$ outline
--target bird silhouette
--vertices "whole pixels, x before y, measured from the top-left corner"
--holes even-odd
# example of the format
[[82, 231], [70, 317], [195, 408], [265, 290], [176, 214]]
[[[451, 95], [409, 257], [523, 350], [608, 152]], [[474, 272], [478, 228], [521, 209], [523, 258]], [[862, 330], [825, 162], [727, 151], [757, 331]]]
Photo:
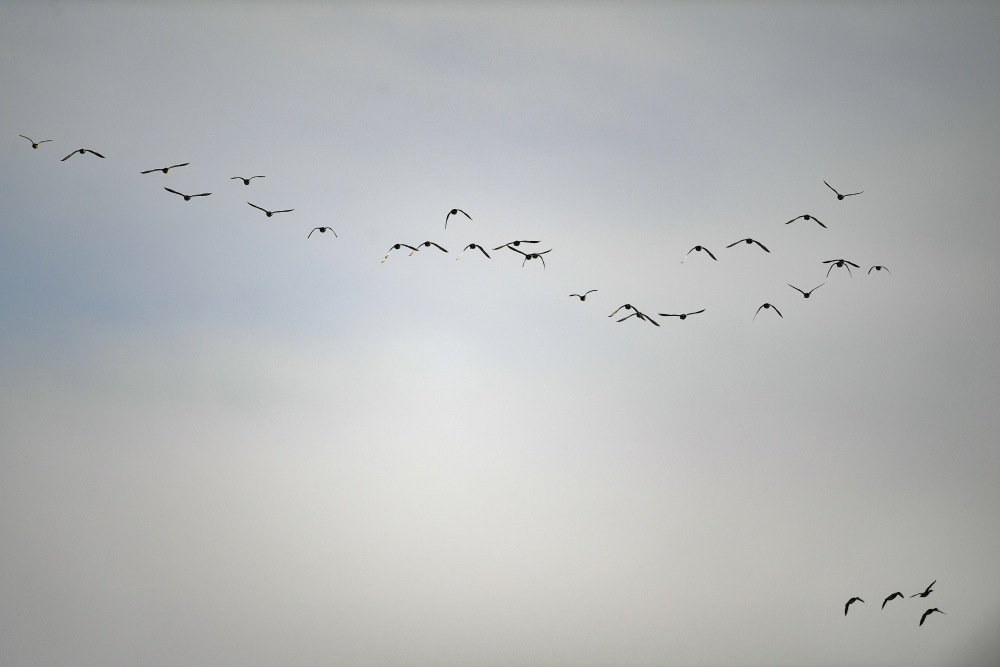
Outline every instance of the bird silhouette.
[[213, 193], [203, 193], [191, 195], [187, 195], [183, 193], [165, 187], [164, 189], [170, 192], [178, 195], [183, 197], [185, 201], [190, 201], [194, 197], [210, 196]]
[[922, 626], [927, 616], [935, 612], [947, 615], [944, 612], [937, 608], [932, 608], [926, 610], [922, 615], [918, 626]]
[[831, 265], [828, 269], [827, 278], [830, 274], [830, 273], [834, 267], [840, 267], [847, 268], [850, 276], [853, 277], [851, 273], [850, 268], [852, 266], [856, 268], [860, 267], [856, 264], [844, 259], [835, 259], [833, 260], [828, 260], [821, 262], [829, 264]]
[[857, 601], [864, 603], [865, 601], [859, 597], [852, 597], [846, 604], [844, 610], [844, 614], [847, 615], [850, 605]]
[[521, 240], [517, 240], [504, 244], [492, 249], [495, 251], [503, 248], [512, 246], [516, 247], [523, 243], [538, 243], [541, 241]]
[[229, 180], [242, 180], [244, 185], [249, 185], [251, 180], [257, 178], [261, 178], [266, 177], [262, 175], [258, 175], [247, 178], [241, 177], [239, 176], [233, 177]]
[[249, 202], [246, 202], [251, 206], [255, 208], [264, 212], [267, 217], [272, 217], [273, 214], [287, 212], [291, 212], [295, 210], [293, 209], [282, 210], [270, 211], [268, 210], [253, 204]]
[[923, 598], [928, 596], [929, 594], [933, 592], [932, 588], [934, 584], [937, 584], [935, 579], [923, 592], [912, 595], [909, 597], [916, 597], [918, 596]]
[[[405, 244], [397, 243], [392, 246], [383, 258], [382, 263], [386, 261], [389, 255], [393, 250], [397, 250], [401, 248], [401, 247], [405, 247], [410, 249], [415, 252], [418, 250], [412, 246]], [[412, 251], [410, 254], [413, 255]]]
[[90, 153], [100, 158], [104, 158], [106, 157], [97, 152], [90, 149], [81, 148], [72, 152], [65, 157], [60, 160], [62, 161], [66, 161], [75, 154], [80, 153], [78, 154]]
[[822, 228], [827, 228], [825, 224], [821, 222], [818, 218], [809, 214], [803, 214], [792, 219], [785, 223], [786, 225], [791, 223], [801, 218], [807, 221], [813, 220], [819, 224]]
[[165, 174], [169, 172], [169, 170], [175, 168], [189, 165], [189, 163], [181, 163], [162, 168], [157, 168], [139, 172], [142, 174], [146, 174], [155, 172], [159, 171]]
[[593, 289], [586, 292], [582, 295], [578, 294], [571, 294], [568, 296], [573, 297], [578, 297], [580, 301], [585, 301], [588, 294], [598, 291], [597, 289]]
[[36, 142], [30, 138], [24, 135], [18, 135], [26, 139], [30, 142], [33, 149], [37, 149], [41, 143], [51, 142], [53, 140], [43, 140]]
[[452, 215], [456, 215], [459, 213], [463, 214], [466, 217], [471, 221], [472, 219], [465, 211], [460, 209], [454, 208], [446, 215], [445, 224], [445, 228], [447, 228], [447, 224], [449, 219]]
[[706, 308], [701, 310], [687, 313], [679, 314], [675, 314], [659, 313], [660, 316], [667, 317], [673, 317], [675, 316], [682, 320], [686, 319], [688, 316], [705, 312]]
[[522, 262], [522, 268], [528, 260], [535, 259], [541, 259], [543, 265], [543, 269], [546, 267], [543, 255], [547, 253], [551, 252], [552, 249], [547, 250], [539, 253], [525, 253], [515, 248], [509, 248], [512, 250], [524, 256], [524, 260]]
[[489, 260], [490, 257], [483, 247], [474, 243], [470, 243], [472, 244], [467, 245], [456, 259], [457, 260], [461, 258], [467, 250], [472, 249], [479, 249]]
[[769, 249], [759, 242], [751, 238], [744, 238], [725, 247], [730, 248], [742, 243], [750, 244], [755, 243], [766, 252], [770, 253]]
[[411, 256], [422, 247], [429, 247], [433, 245], [443, 252], [447, 253], [448, 251], [439, 245], [431, 241], [425, 241], [425, 242], [418, 244], [416, 248], [414, 248], [410, 255]]
[[618, 320], [619, 323], [624, 321], [636, 315], [640, 320], [648, 321], [658, 327], [660, 326], [657, 322], [647, 315], [637, 310], [634, 312], [627, 316]]
[[846, 197], [853, 196], [863, 193], [863, 191], [857, 192], [856, 193], [842, 194], [840, 193], [828, 183], [824, 180], [824, 184], [834, 192], [837, 196], [838, 200], [842, 200]]
[[898, 597], [903, 598], [901, 597], [906, 597], [900, 592], [896, 592], [886, 598], [883, 602], [882, 607], [884, 609], [886, 603]]
[[871, 274], [872, 270], [880, 271], [884, 270], [891, 275], [891, 271], [885, 266], [881, 265], [875, 265], [870, 268], [868, 272], [869, 276]]
[[315, 227], [307, 236], [307, 238], [310, 238], [312, 233], [319, 231], [320, 233], [324, 233], [327, 231], [331, 231], [336, 238], [337, 236], [336, 232], [330, 227]]
[[809, 298], [812, 292], [826, 284], [825, 282], [820, 285], [815, 287], [811, 291], [806, 292], [790, 284], [787, 285], [798, 291], [805, 297], [803, 298]]
[[688, 252], [682, 260], [682, 263], [684, 263], [689, 255], [693, 252], [699, 252], [703, 250], [714, 260], [717, 261], [717, 259], [707, 248], [700, 245], [697, 245], [690, 250]]
[[753, 319], [755, 320], [761, 309], [769, 309], [773, 308], [778, 315], [783, 319], [783, 315], [780, 312], [776, 307], [769, 303], [763, 303], [757, 310]]

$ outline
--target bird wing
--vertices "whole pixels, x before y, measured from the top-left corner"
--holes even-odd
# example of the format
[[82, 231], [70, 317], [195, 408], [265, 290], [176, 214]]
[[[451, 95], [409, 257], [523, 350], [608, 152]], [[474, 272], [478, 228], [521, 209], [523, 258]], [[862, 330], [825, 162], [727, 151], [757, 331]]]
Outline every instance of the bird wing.
[[253, 204], [249, 202], [247, 202], [249, 205], [253, 207], [266, 213], [268, 212], [267, 210], [263, 208]]
[[[779, 310], [772, 304], [771, 306], [781, 318], [783, 319], [783, 316]], [[860, 601], [864, 602], [863, 600]]]
[[231, 180], [248, 180], [238, 176], [236, 177], [231, 177], [230, 181]]
[[506, 244], [493, 248], [494, 251], [501, 249], [508, 245], [509, 244]]
[[67, 160], [74, 155], [74, 154], [78, 152], [75, 150], [68, 155], [60, 160], [61, 161], [65, 161]]
[[860, 192], [852, 193], [851, 193], [843, 195], [845, 197], [857, 195], [861, 194], [865, 191], [858, 191]]
[[189, 165], [191, 163], [180, 163], [182, 164], [178, 164], [172, 165], [169, 167], [167, 168], [170, 169], [185, 166]]
[[652, 318], [647, 315], [640, 313], [639, 312], [640, 317], [659, 327], [660, 325]]
[[824, 180], [824, 184], [833, 191], [833, 192], [839, 196], [841, 194], [838, 192]]
[[922, 615], [919, 624], [921, 627], [926, 617], [934, 610], [931, 609], [927, 609]]
[[461, 259], [461, 257], [465, 254], [463, 253], [471, 247], [472, 247], [471, 244], [467, 246], [466, 246], [456, 259], [456, 260]]
[[288, 209], [286, 210], [278, 210], [271, 212], [274, 213], [291, 212], [295, 210], [293, 209]]
[[617, 320], [617, 322], [622, 322], [631, 317], [636, 315], [638, 311], [636, 311], [625, 317], [621, 319]]
[[869, 269], [868, 273], [870, 276], [871, 271], [875, 269], [875, 266], [873, 266]]
[[763, 245], [763, 244], [758, 241], [751, 239], [751, 240], [759, 246], [765, 251], [769, 253], [770, 253], [769, 249]]
[[682, 263], [684, 263], [691, 252], [692, 252], [696, 249], [695, 248], [691, 248], [693, 249], [689, 250], [682, 260]]
[[674, 316], [678, 317], [681, 315], [677, 314], [672, 314], [662, 313], [658, 313], [659, 316], [666, 317], [670, 317]]
[[85, 149], [85, 151], [90, 153], [98, 157], [103, 159], [105, 156], [95, 151], [89, 149]]
[[31, 139], [25, 135], [21, 134], [23, 135], [18, 135], [26, 139], [31, 143], [34, 144], [35, 142]]
[[[762, 304], [757, 310], [753, 319], [755, 320], [756, 316], [758, 315], [760, 310], [763, 309], [766, 304]], [[845, 609], [845, 615], [846, 613], [846, 607]]]
[[810, 294], [817, 289], [822, 286], [825, 285], [825, 282], [820, 285], [815, 287], [809, 292]]
[[747, 239], [741, 239], [725, 247], [730, 248], [744, 242]]
[[547, 268], [543, 257], [541, 256], [545, 253], [536, 253], [536, 254], [543, 264], [543, 269]]
[[552, 248], [548, 250], [537, 253], [533, 253], [540, 256], [545, 254], [549, 252], [551, 252]]
[[456, 210], [464, 215], [470, 220], [472, 220], [471, 216], [468, 215], [465, 211], [460, 209], [456, 209]]
[[213, 193], [201, 193], [199, 194], [192, 195], [190, 196], [195, 197], [208, 196], [212, 194]]
[[584, 296], [592, 292], [594, 292], [598, 291], [597, 289], [593, 289], [586, 292], [585, 292]]
[[807, 292], [805, 292], [799, 288], [796, 287], [790, 284], [787, 285], [798, 291], [804, 295]]
[[310, 238], [312, 233], [318, 229], [320, 228], [315, 228], [311, 231], [310, 232], [308, 236], [307, 234], [307, 238]]
[[703, 251], [704, 249], [713, 260], [717, 261], [717, 259], [711, 252], [708, 248], [703, 246]]
[[847, 260], [844, 260], [845, 263], [855, 267], [856, 268], [861, 268], [856, 264]]
[[449, 252], [441, 246], [436, 243], [432, 242], [430, 242], [431, 244], [432, 245], [436, 247], [440, 250], [446, 253]]
[[705, 312], [706, 309], [701, 309], [701, 310], [688, 313], [686, 314], [688, 315], [699, 314]]
[[38, 142], [35, 142], [39, 144], [41, 143], [44, 143], [54, 141], [52, 140], [42, 140]]
[[812, 219], [816, 221], [821, 227], [826, 228], [827, 228], [827, 226], [814, 216], [812, 216]]
[[575, 297], [582, 298], [582, 295], [578, 294], [572, 294], [568, 295], [571, 297]]
[[831, 264], [829, 268], [828, 269], [828, 273], [826, 274], [827, 278], [829, 276], [831, 271], [832, 271], [832, 268], [834, 268], [835, 264]]
[[489, 255], [488, 255], [483, 247], [477, 245], [477, 248], [489, 259], [491, 259]]
[[251, 177], [248, 179], [245, 180], [253, 180], [254, 178], [265, 177], [264, 175], [257, 175], [252, 177]]
[[787, 222], [784, 224], [789, 224], [803, 217], [804, 216], [800, 215]]
[[151, 173], [157, 171], [161, 171], [161, 169], [152, 169], [150, 170], [143, 171], [139, 172], [142, 174], [146, 174]]
[[612, 317], [623, 308], [630, 304], [624, 304], [618, 308], [612, 313], [607, 317]]
[[165, 187], [166, 188], [163, 188], [169, 192], [182, 196], [187, 196], [182, 193], [172, 189]]
[[329, 230], [334, 234], [335, 238], [339, 238], [336, 232], [332, 228], [328, 227]]

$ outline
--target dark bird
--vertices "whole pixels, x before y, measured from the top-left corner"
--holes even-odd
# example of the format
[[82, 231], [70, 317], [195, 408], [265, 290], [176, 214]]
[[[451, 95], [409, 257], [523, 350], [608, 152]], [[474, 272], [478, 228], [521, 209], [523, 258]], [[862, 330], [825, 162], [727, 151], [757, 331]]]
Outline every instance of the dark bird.
[[[383, 258], [382, 263], [386, 261], [390, 253], [394, 250], [400, 249], [401, 247], [405, 247], [410, 249], [415, 252], [418, 250], [412, 246], [405, 244], [397, 243], [392, 246]], [[412, 255], [412, 251], [410, 254]]]
[[799, 216], [798, 216], [787, 222], [784, 224], [789, 224], [801, 218], [807, 221], [813, 220], [819, 224], [822, 228], [828, 228], [817, 218], [809, 214], [804, 214]]
[[33, 149], [37, 149], [41, 143], [51, 142], [53, 140], [43, 140], [36, 142], [30, 138], [24, 135], [18, 135], [26, 139], [30, 142]]
[[884, 609], [886, 603], [898, 597], [903, 598], [901, 597], [906, 597], [900, 592], [896, 592], [886, 598], [883, 602], [882, 608]]
[[831, 265], [828, 269], [827, 278], [834, 267], [840, 267], [847, 268], [850, 276], [853, 277], [850, 270], [850, 265], [856, 268], [860, 267], [856, 264], [844, 259], [836, 259], [832, 260], [826, 260], [821, 263], [827, 263]]
[[932, 608], [926, 610], [922, 615], [918, 626], [922, 626], [923, 623], [927, 616], [935, 612], [940, 613], [947, 615], [938, 608]]
[[266, 217], [271, 217], [273, 214], [287, 212], [291, 212], [295, 210], [293, 209], [282, 210], [270, 211], [268, 210], [253, 204], [249, 202], [246, 202], [251, 206], [266, 213]]
[[66, 161], [75, 154], [80, 153], [78, 154], [90, 153], [98, 157], [103, 159], [105, 156], [102, 155], [93, 150], [81, 148], [72, 152], [60, 161]]
[[543, 255], [551, 251], [552, 249], [547, 250], [539, 253], [525, 253], [515, 248], [509, 248], [513, 251], [523, 255], [524, 259], [522, 262], [522, 267], [524, 267], [526, 261], [533, 259], [541, 259], [544, 268], [546, 267]]
[[850, 605], [857, 601], [864, 603], [865, 601], [859, 597], [853, 597], [846, 603], [844, 612], [846, 617]]
[[686, 319], [688, 316], [705, 312], [705, 308], [701, 310], [687, 313], [679, 314], [675, 314], [659, 313], [660, 316], [667, 317], [671, 317], [675, 316], [680, 318], [682, 320]]
[[693, 252], [697, 251], [699, 252], [703, 250], [714, 260], [717, 261], [717, 258], [705, 247], [699, 245], [695, 245], [685, 256], [683, 260], [682, 258], [682, 263], [684, 263], [689, 255]]
[[926, 597], [932, 592], [932, 588], [936, 581], [935, 579], [923, 592], [909, 596], [912, 597], [910, 598], [919, 596], [920, 597]]
[[466, 217], [471, 221], [472, 219], [466, 212], [460, 209], [454, 208], [446, 215], [445, 228], [447, 228], [447, 224], [449, 219], [452, 215], [456, 215], [459, 213], [463, 214]]
[[414, 252], [418, 251], [422, 247], [429, 247], [433, 245], [443, 252], [447, 253], [448, 251], [439, 245], [431, 241], [425, 241], [425, 242], [418, 244], [417, 247], [412, 249], [414, 251], [409, 254], [412, 256]]
[[748, 244], [755, 243], [766, 252], [770, 253], [769, 249], [759, 242], [751, 238], [745, 238], [747, 239], [742, 239], [725, 247], [730, 248], [737, 245], [742, 242]]
[[622, 322], [630, 318], [630, 317], [637, 316], [639, 319], [650, 322], [658, 327], [660, 326], [657, 322], [647, 315], [644, 314], [637, 310], [634, 312], [627, 316], [616, 321], [618, 322]]
[[879, 271], [884, 270], [891, 275], [891, 271], [885, 266], [880, 265], [876, 265], [874, 266], [873, 266], [869, 269], [868, 274], [870, 275], [871, 271], [874, 270]]
[[213, 193], [203, 193], [191, 195], [187, 195], [183, 193], [165, 187], [164, 189], [170, 192], [178, 195], [183, 197], [185, 201], [190, 201], [194, 197], [210, 196]]
[[521, 240], [516, 240], [511, 242], [504, 244], [493, 249], [495, 251], [503, 248], [512, 246], [516, 247], [523, 243], [538, 243], [541, 241]]
[[837, 195], [838, 200], [842, 200], [846, 197], [853, 196], [863, 193], [863, 191], [857, 192], [856, 193], [842, 194], [840, 193], [828, 183], [824, 180], [823, 182]]
[[598, 291], [597, 289], [593, 289], [586, 292], [582, 295], [578, 294], [572, 294], [568, 296], [573, 297], [578, 297], [580, 301], [585, 301], [587, 296], [589, 293]]
[[231, 180], [242, 180], [244, 185], [249, 185], [251, 180], [257, 178], [261, 178], [266, 177], [262, 175], [258, 175], [247, 178], [236, 176], [238, 177], [231, 177], [230, 181]]
[[320, 233], [324, 233], [327, 231], [331, 231], [336, 238], [337, 236], [336, 232], [330, 227], [315, 227], [307, 236], [307, 238], [310, 238], [312, 233], [319, 231]]
[[809, 298], [812, 292], [826, 284], [825, 282], [820, 285], [807, 292], [804, 291], [790, 284], [787, 285], [798, 291], [805, 297], [803, 298]]
[[169, 172], [169, 170], [175, 168], [189, 165], [189, 163], [181, 163], [162, 168], [157, 168], [139, 172], [142, 174], [146, 174], [155, 172], [159, 171], [165, 174]]
[[460, 259], [468, 249], [479, 249], [489, 260], [490, 257], [483, 247], [474, 243], [470, 243], [472, 244], [467, 245], [456, 259]]
[[783, 319], [783, 315], [780, 312], [776, 307], [769, 303], [764, 303], [759, 307], [755, 313], [754, 320], [761, 309], [769, 309], [773, 308], [778, 315]]

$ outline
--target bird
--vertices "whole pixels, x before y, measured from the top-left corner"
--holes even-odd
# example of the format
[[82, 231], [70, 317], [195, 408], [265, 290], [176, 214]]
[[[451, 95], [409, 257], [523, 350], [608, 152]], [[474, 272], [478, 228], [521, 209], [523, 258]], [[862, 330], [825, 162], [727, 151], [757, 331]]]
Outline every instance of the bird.
[[175, 168], [189, 165], [189, 163], [181, 163], [162, 168], [157, 168], [139, 172], [142, 174], [146, 174], [155, 172], [159, 171], [165, 174], [169, 172], [169, 170]]
[[466, 212], [460, 209], [454, 208], [446, 215], [445, 224], [445, 228], [447, 228], [447, 224], [449, 219], [452, 215], [456, 215], [460, 213], [466, 216], [471, 222], [472, 218]]
[[881, 265], [876, 265], [874, 266], [873, 266], [869, 269], [868, 274], [870, 275], [871, 271], [874, 270], [879, 271], [884, 270], [891, 275], [891, 271], [885, 266]]
[[935, 579], [923, 592], [912, 595], [909, 597], [926, 597], [932, 592], [932, 588], [936, 581]]
[[824, 224], [816, 217], [809, 214], [803, 214], [792, 219], [784, 224], [789, 224], [801, 218], [807, 221], [812, 220], [816, 221], [822, 228], [827, 228], [825, 224]]
[[783, 319], [783, 315], [780, 312], [776, 307], [769, 303], [764, 303], [759, 307], [755, 313], [754, 320], [761, 309], [769, 309], [773, 308], [778, 315]]
[[538, 243], [541, 241], [521, 240], [517, 240], [504, 244], [492, 249], [495, 251], [507, 247], [512, 246], [516, 247], [523, 243]]
[[578, 294], [571, 294], [568, 296], [573, 297], [578, 297], [580, 301], [585, 301], [588, 294], [598, 291], [597, 289], [593, 289], [586, 292], [582, 295]]
[[479, 249], [489, 260], [490, 257], [483, 247], [474, 243], [470, 243], [472, 244], [467, 245], [456, 259], [457, 260], [461, 258], [468, 249]]
[[[406, 244], [396, 243], [389, 250], [383, 258], [382, 263], [386, 261], [390, 253], [394, 250], [400, 249], [401, 247], [405, 247], [410, 249], [415, 252], [418, 249]], [[412, 251], [410, 254], [412, 255]]]
[[821, 263], [827, 263], [831, 265], [828, 269], [827, 278], [834, 267], [842, 267], [847, 268], [850, 276], [852, 277], [850, 266], [857, 268], [860, 267], [856, 264], [844, 259], [836, 259], [832, 260], [826, 260]]
[[682, 320], [686, 319], [688, 316], [705, 312], [706, 308], [701, 310], [687, 313], [675, 314], [659, 313], [660, 316], [667, 317], [671, 317], [675, 316]]
[[413, 251], [409, 254], [411, 256], [422, 247], [429, 247], [432, 245], [436, 247], [443, 252], [447, 253], [448, 251], [439, 245], [431, 241], [425, 241], [425, 242], [418, 244], [417, 247], [412, 249]]
[[327, 231], [331, 231], [336, 238], [337, 236], [336, 232], [330, 227], [315, 227], [307, 236], [307, 238], [310, 238], [312, 233], [316, 231], [320, 231], [320, 233], [324, 233]]
[[266, 177], [262, 175], [258, 175], [247, 178], [241, 177], [239, 176], [233, 177], [229, 180], [242, 180], [244, 185], [249, 185], [251, 180], [257, 178], [261, 178]]
[[906, 597], [900, 592], [896, 592], [886, 598], [883, 602], [882, 608], [884, 609], [886, 603], [898, 597]]
[[683, 264], [687, 258], [691, 254], [689, 253], [697, 251], [699, 252], [703, 250], [708, 253], [708, 254], [713, 260], [717, 261], [717, 259], [707, 248], [700, 245], [695, 245], [685, 256], [682, 260]]
[[659, 327], [660, 326], [657, 322], [647, 315], [641, 312], [636, 309], [634, 312], [627, 316], [618, 320], [619, 323], [624, 321], [630, 318], [630, 317], [637, 316], [639, 319], [647, 321]]
[[524, 256], [524, 260], [522, 262], [522, 267], [524, 267], [526, 261], [533, 259], [541, 259], [543, 264], [543, 268], [546, 268], [543, 255], [551, 251], [552, 249], [547, 250], [539, 253], [525, 253], [515, 248], [509, 248], [512, 250]]
[[823, 182], [837, 195], [838, 200], [843, 200], [845, 197], [858, 195], [863, 193], [863, 191], [857, 192], [856, 193], [842, 194], [840, 193], [828, 183], [824, 180]]
[[18, 135], [26, 139], [30, 142], [33, 149], [37, 149], [41, 143], [50, 142], [54, 140], [43, 140], [36, 142], [30, 138], [24, 135]]
[[272, 217], [273, 214], [285, 212], [290, 212], [295, 210], [293, 209], [282, 210], [270, 211], [268, 210], [253, 204], [249, 202], [246, 202], [251, 206], [265, 212], [267, 217]]
[[927, 616], [935, 612], [944, 614], [946, 613], [937, 608], [932, 608], [926, 610], [922, 615], [918, 626], [922, 626], [923, 623]]
[[183, 197], [185, 201], [190, 201], [194, 197], [198, 197], [211, 195], [213, 193], [203, 193], [191, 195], [187, 195], [183, 193], [165, 187], [164, 189], [170, 192], [178, 195]]
[[72, 152], [65, 157], [60, 160], [62, 161], [66, 161], [76, 153], [83, 154], [88, 152], [102, 159], [106, 157], [90, 149], [81, 148]]
[[859, 597], [853, 597], [846, 603], [844, 611], [846, 617], [850, 605], [857, 601], [864, 603], [865, 601]]
[[803, 294], [804, 298], [809, 298], [812, 292], [826, 284], [825, 282], [820, 285], [807, 292], [804, 291], [790, 284], [787, 285]]
[[766, 252], [770, 253], [769, 249], [759, 242], [751, 238], [744, 238], [725, 247], [730, 248], [735, 246], [742, 242], [747, 244], [756, 243], [760, 247]]

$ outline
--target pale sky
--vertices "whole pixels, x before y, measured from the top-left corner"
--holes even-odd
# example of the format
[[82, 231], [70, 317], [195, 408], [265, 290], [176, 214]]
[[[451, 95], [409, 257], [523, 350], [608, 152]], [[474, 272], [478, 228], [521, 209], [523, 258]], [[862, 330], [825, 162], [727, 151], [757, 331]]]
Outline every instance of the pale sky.
[[[1000, 663], [1000, 309], [1000, 123], [1000, 5], [993, 3], [340, 4], [0, 3], [0, 642], [0, 664], [24, 665], [994, 665]], [[514, 239], [539, 240], [546, 264], [495, 247]], [[659, 322], [617, 321], [608, 314], [628, 302]], [[391, 252], [390, 245], [428, 240], [450, 251]], [[852, 275], [822, 262], [840, 257], [859, 264]], [[487, 247], [491, 260], [474, 251], [454, 260], [469, 242]], [[752, 236], [772, 252], [728, 244]], [[294, 212], [267, 217], [246, 203]], [[212, 195], [186, 201], [162, 188]], [[657, 315], [706, 309], [684, 321]], [[842, 192], [865, 192], [839, 202], [824, 180]], [[188, 161], [168, 174], [138, 172]], [[584, 303], [567, 295], [596, 288]], [[909, 598], [937, 580], [930, 597]], [[229, 179], [261, 174], [250, 186]]]

